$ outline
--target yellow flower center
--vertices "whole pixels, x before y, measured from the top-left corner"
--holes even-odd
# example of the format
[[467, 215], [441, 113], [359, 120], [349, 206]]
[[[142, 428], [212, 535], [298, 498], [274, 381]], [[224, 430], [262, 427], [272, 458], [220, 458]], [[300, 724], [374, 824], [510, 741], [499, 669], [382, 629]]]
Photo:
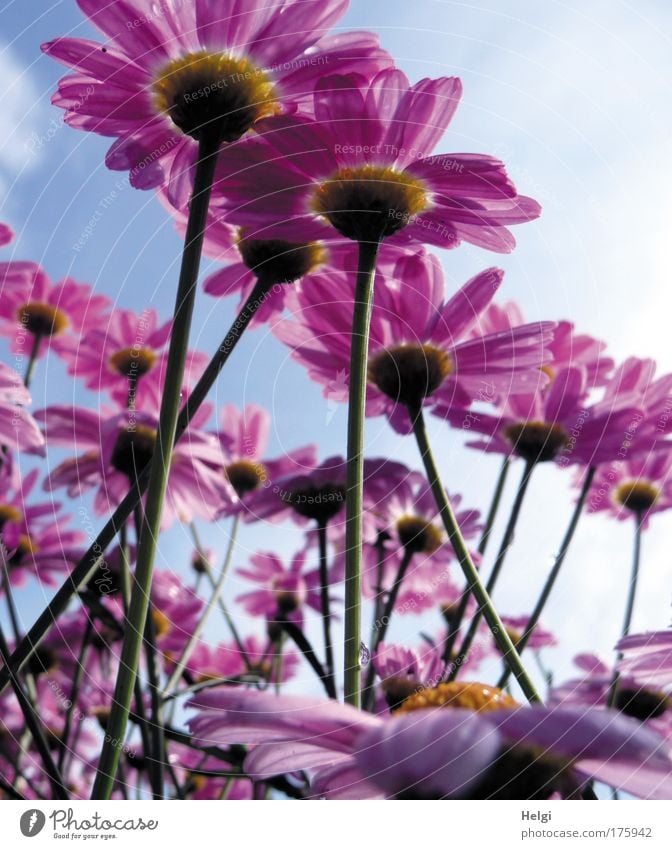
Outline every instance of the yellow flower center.
[[244, 263], [256, 276], [269, 284], [295, 282], [325, 263], [327, 258], [326, 251], [320, 242], [298, 244], [280, 240], [258, 240], [245, 238], [241, 230], [238, 240], [238, 248]]
[[382, 392], [397, 403], [414, 406], [433, 394], [453, 371], [453, 363], [448, 353], [431, 345], [422, 345], [404, 344], [379, 351], [370, 358], [368, 366], [368, 380]]
[[398, 708], [398, 712], [403, 713], [432, 708], [454, 708], [479, 712], [486, 712], [495, 710], [516, 708], [520, 705], [511, 696], [498, 688], [479, 683], [454, 681], [440, 684], [436, 687], [424, 689], [412, 695]]
[[0, 504], [0, 528], [7, 522], [18, 522], [22, 519], [22, 514], [18, 509], [11, 505], [5, 504]]
[[617, 505], [621, 506], [635, 513], [644, 513], [653, 507], [660, 496], [660, 490], [652, 484], [645, 481], [634, 480], [621, 483], [614, 491], [614, 499]]
[[150, 348], [131, 348], [122, 349], [114, 353], [109, 359], [109, 363], [113, 370], [130, 379], [138, 379], [150, 371], [156, 363], [157, 357], [156, 353]]
[[62, 311], [47, 303], [35, 301], [30, 301], [19, 307], [16, 312], [16, 318], [30, 334], [48, 337], [58, 336], [67, 330], [70, 324], [68, 316]]
[[400, 542], [407, 551], [417, 553], [421, 552], [432, 553], [440, 547], [443, 541], [442, 532], [438, 527], [419, 516], [407, 515], [397, 520], [396, 527]]
[[516, 454], [531, 463], [552, 461], [561, 450], [569, 445], [569, 436], [562, 426], [541, 421], [524, 421], [507, 426], [504, 430], [504, 434], [512, 446]]
[[420, 180], [392, 168], [372, 165], [365, 165], [357, 168], [343, 168], [320, 184], [311, 201], [311, 210], [324, 217], [345, 237], [359, 241], [376, 241], [395, 234], [409, 224], [414, 217], [429, 207], [428, 190]]
[[152, 619], [154, 624], [156, 637], [160, 638], [167, 635], [171, 629], [171, 621], [164, 613], [154, 607], [152, 610]]
[[279, 110], [274, 86], [267, 74], [247, 59], [203, 50], [185, 55], [168, 63], [159, 70], [152, 85], [155, 107], [166, 114], [181, 131], [197, 140], [204, 131], [216, 133], [222, 141], [231, 142], [238, 140], [261, 118], [275, 113]]

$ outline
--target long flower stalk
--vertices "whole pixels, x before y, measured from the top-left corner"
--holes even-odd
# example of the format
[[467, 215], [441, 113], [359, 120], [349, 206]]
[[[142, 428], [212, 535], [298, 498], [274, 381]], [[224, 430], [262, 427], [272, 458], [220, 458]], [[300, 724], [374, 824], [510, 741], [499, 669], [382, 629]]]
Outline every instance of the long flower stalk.
[[454, 550], [470, 591], [476, 600], [481, 610], [507, 666], [514, 674], [524, 694], [530, 703], [542, 701], [482, 582], [461, 532], [440, 477], [427, 435], [422, 408], [419, 404], [416, 408], [408, 407], [414, 433], [432, 492], [450, 542]]
[[379, 243], [362, 241], [359, 245], [359, 259], [354, 304], [350, 362], [347, 452], [345, 584], [344, 694], [345, 701], [356, 707], [360, 707], [361, 667], [361, 591], [364, 434], [368, 347], [376, 266]]
[[104, 742], [92, 794], [92, 799], [110, 799], [121, 752], [119, 742], [124, 740], [139, 662], [149, 605], [154, 561], [177, 426], [192, 317], [195, 303], [197, 282], [210, 198], [220, 140], [219, 134], [204, 131], [199, 142], [198, 159], [177, 292], [155, 450], [151, 461], [144, 519], [139, 541], [135, 577], [121, 654], [119, 670]]

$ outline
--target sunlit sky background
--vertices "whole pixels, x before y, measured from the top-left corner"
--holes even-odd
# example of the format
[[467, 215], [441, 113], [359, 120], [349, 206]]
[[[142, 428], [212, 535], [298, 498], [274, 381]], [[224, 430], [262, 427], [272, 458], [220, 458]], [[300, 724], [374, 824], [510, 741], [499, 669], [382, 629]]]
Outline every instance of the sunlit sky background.
[[[504, 158], [520, 190], [539, 199], [545, 209], [539, 221], [516, 229], [519, 249], [505, 258], [467, 247], [442, 255], [451, 291], [486, 265], [499, 264], [507, 270], [502, 297], [518, 299], [529, 319], [571, 318], [579, 329], [606, 340], [617, 360], [631, 354], [657, 357], [662, 372], [671, 370], [669, 268], [672, 173], [669, 165], [672, 136], [672, 5], [664, 0], [573, 0], [504, 0], [463, 3], [434, 0], [353, 0], [344, 27], [375, 29], [409, 77], [459, 75], [466, 94], [439, 151], [484, 151]], [[151, 304], [169, 317], [181, 247], [171, 222], [153, 196], [128, 187], [124, 174], [106, 170], [103, 159], [110, 140], [68, 129], [49, 99], [63, 68], [40, 54], [39, 43], [58, 35], [92, 36], [74, 0], [0, 0], [0, 218], [13, 226], [19, 239], [1, 255], [41, 261], [54, 279], [69, 275], [115, 298], [119, 306], [141, 309]], [[600, 517], [585, 517], [544, 622], [562, 638], [561, 648], [546, 655], [561, 679], [568, 676], [573, 654], [591, 649], [609, 653], [620, 631], [629, 567], [632, 527]], [[281, 346], [260, 329], [244, 340], [216, 389], [216, 404], [257, 402], [273, 410], [272, 454], [317, 440], [323, 458], [345, 450], [345, 408], [333, 409]], [[503, 613], [517, 614], [530, 610], [573, 507], [569, 473], [546, 467], [536, 475], [497, 599]], [[643, 573], [635, 620], [636, 629], [665, 627], [670, 621], [672, 553], [669, 541], [672, 516], [656, 516], [645, 540]], [[434, 426], [433, 433], [448, 488], [464, 493], [466, 504], [486, 508], [500, 460], [456, 448], [460, 435]], [[194, 327], [194, 347], [211, 353], [234, 313], [234, 303], [200, 295]], [[35, 407], [68, 402], [74, 390], [57, 359], [42, 361], [33, 387]], [[276, 529], [246, 528], [234, 563], [240, 566], [259, 545], [291, 554], [301, 542], [290, 525]], [[378, 419], [368, 423], [369, 455], [391, 455], [417, 467], [416, 447]], [[174, 528], [160, 549], [161, 566], [182, 571], [192, 549], [185, 528]], [[43, 589], [32, 586], [19, 595], [25, 626], [46, 599]], [[414, 645], [420, 620], [409, 616], [396, 621], [390, 635]], [[202, 529], [208, 545], [220, 551], [226, 538], [225, 526]], [[72, 249], [94, 215], [99, 220], [82, 251]], [[226, 595], [234, 597], [244, 586], [233, 576]], [[240, 616], [243, 632], [257, 627]], [[213, 641], [225, 637], [219, 628], [210, 631]], [[11, 357], [3, 341], [0, 356]], [[97, 401], [78, 392], [77, 399]]]

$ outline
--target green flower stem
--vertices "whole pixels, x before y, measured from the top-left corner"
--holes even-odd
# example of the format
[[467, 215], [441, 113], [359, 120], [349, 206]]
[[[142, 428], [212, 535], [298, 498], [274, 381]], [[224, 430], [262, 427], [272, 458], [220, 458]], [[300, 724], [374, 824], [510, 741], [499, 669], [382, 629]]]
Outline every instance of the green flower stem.
[[[105, 551], [114, 540], [121, 527], [132, 514], [147, 488], [149, 477], [149, 462], [140, 473], [133, 485], [66, 580], [26, 634], [9, 659], [9, 667], [0, 669], [0, 694], [9, 685], [11, 674], [17, 674], [38, 648], [55, 621], [65, 612], [72, 598], [93, 576], [104, 561]], [[183, 407], [178, 418], [175, 438], [176, 442], [184, 435], [191, 421], [205, 399], [255, 313], [264, 301], [269, 288], [267, 284], [259, 282], [251, 293]]]
[[30, 355], [24, 375], [23, 381], [26, 389], [29, 389], [34, 373], [39, 356], [42, 339], [43, 338], [41, 333], [34, 333], [33, 338]]
[[[502, 463], [484, 527], [477, 550], [480, 556], [484, 555], [491, 535], [501, 502], [511, 464], [510, 458], [506, 455]], [[444, 645], [442, 658], [447, 668], [450, 662], [471, 595], [467, 587], [462, 595], [458, 606], [449, 623], [449, 630]]]
[[[631, 577], [629, 585], [626, 607], [621, 635], [621, 640], [625, 639], [630, 633], [639, 579], [641, 556], [642, 526], [643, 515], [637, 511], [635, 515], [635, 529]], [[614, 708], [618, 693], [620, 675], [615, 670], [607, 698], [607, 707]], [[619, 653], [619, 661], [623, 655]]]
[[[517, 645], [519, 655], [523, 652], [538, 623], [555, 584], [577, 528], [595, 473], [595, 468], [589, 468], [586, 474], [582, 488], [559, 552], [548, 576], [539, 598], [531, 615], [524, 633]], [[502, 688], [506, 685], [510, 672], [506, 669], [497, 685]]]
[[218, 579], [213, 587], [211, 596], [182, 653], [161, 694], [161, 698], [165, 700], [168, 695], [172, 692], [180, 680], [190, 658], [199, 641], [201, 635], [220, 596], [231, 565], [240, 523], [240, 514], [237, 514], [233, 520], [229, 542], [223, 565]]
[[112, 706], [92, 794], [92, 799], [110, 799], [128, 721], [148, 611], [154, 562], [180, 407], [183, 379], [196, 292], [198, 274], [219, 142], [219, 135], [204, 133], [199, 142], [198, 158], [177, 292], [155, 450], [151, 460], [144, 520], [139, 542], [135, 575]]
[[[534, 467], [534, 463], [526, 462], [523, 475], [520, 481], [507, 524], [493, 568], [485, 587], [487, 593], [491, 596], [494, 590], [506, 559], [508, 553], [513, 543], [517, 524], [527, 491]], [[466, 635], [459, 649], [456, 661], [448, 680], [455, 680], [470, 650], [477, 633], [481, 618], [481, 610], [476, 610]]]
[[278, 620], [282, 628], [293, 641], [304, 656], [321, 681], [329, 698], [334, 699], [338, 696], [333, 688], [333, 680], [329, 678], [328, 674], [323, 666], [320, 662], [310, 642], [307, 638], [302, 630], [295, 623], [288, 619]]
[[359, 259], [354, 304], [349, 383], [347, 458], [345, 582], [344, 699], [355, 707], [360, 707], [361, 672], [360, 668], [361, 636], [361, 578], [364, 443], [364, 431], [368, 349], [376, 264], [379, 246], [379, 242], [359, 242]]
[[93, 630], [92, 619], [87, 619], [80, 649], [78, 654], [76, 667], [67, 701], [67, 709], [60, 741], [60, 746], [58, 758], [58, 768], [61, 774], [65, 774], [64, 770], [66, 754], [70, 751], [68, 744], [71, 732], [73, 715], [75, 710], [85, 669], [86, 659], [90, 646]]
[[328, 565], [327, 540], [327, 522], [318, 520], [319, 571], [320, 577], [321, 611], [323, 627], [323, 633], [325, 648], [325, 672], [330, 680], [330, 690], [336, 692], [333, 646], [331, 632], [330, 592]]
[[541, 702], [541, 698], [520, 659], [519, 655], [506, 630], [481, 580], [460, 530], [454, 513], [439, 475], [427, 436], [422, 409], [419, 405], [417, 409], [409, 408], [409, 413], [418, 446], [433, 495], [447, 534], [462, 569], [470, 591], [475, 597], [507, 666], [514, 674], [522, 690], [529, 702]]
[[[372, 642], [370, 654], [374, 656], [380, 645], [384, 641], [399, 593], [404, 579], [411, 562], [414, 552], [409, 549], [405, 549], [393, 583], [379, 617], [374, 624], [375, 636]], [[365, 710], [372, 710], [375, 693], [374, 684], [375, 671], [373, 663], [369, 663], [362, 702]]]

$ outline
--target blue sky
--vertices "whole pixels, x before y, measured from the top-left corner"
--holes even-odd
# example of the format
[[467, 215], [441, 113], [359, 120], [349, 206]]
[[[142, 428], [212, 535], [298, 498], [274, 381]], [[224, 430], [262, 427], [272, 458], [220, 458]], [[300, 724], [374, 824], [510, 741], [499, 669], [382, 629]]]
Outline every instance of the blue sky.
[[[503, 258], [470, 247], [442, 255], [451, 290], [487, 265], [500, 264], [507, 272], [501, 296], [518, 300], [529, 318], [572, 318], [580, 329], [606, 340], [617, 360], [631, 354], [657, 357], [662, 372], [672, 368], [669, 340], [669, 251], [672, 204], [671, 142], [672, 8], [665, 0], [625, 3], [618, 0], [447, 2], [440, 0], [354, 0], [344, 26], [375, 29], [410, 77], [459, 75], [464, 82], [465, 98], [439, 151], [483, 151], [503, 157], [520, 190], [539, 199], [545, 211], [539, 221], [516, 229], [518, 250]], [[126, 307], [154, 306], [169, 317], [181, 247], [171, 223], [152, 195], [129, 189], [123, 174], [106, 170], [103, 159], [109, 140], [67, 129], [49, 99], [62, 70], [38, 51], [41, 42], [58, 35], [92, 35], [73, 0], [0, 0], [0, 183], [1, 217], [16, 229], [18, 241], [1, 256], [38, 260], [55, 279], [66, 275], [91, 283]], [[546, 622], [565, 637], [562, 650], [551, 655], [562, 675], [573, 653], [591, 648], [608, 652], [621, 628], [632, 528], [592, 516], [583, 522]], [[216, 404], [258, 402], [272, 410], [274, 452], [318, 440], [323, 457], [344, 451], [345, 409], [334, 410], [263, 329], [245, 338], [212, 397]], [[505, 613], [521, 613], [530, 608], [572, 509], [568, 473], [543, 468], [534, 482], [498, 598]], [[656, 517], [645, 541], [643, 574], [635, 626], [656, 628], [669, 624], [672, 568], [668, 542], [669, 516]], [[457, 433], [432, 426], [448, 487], [465, 495], [466, 504], [485, 507], [500, 461], [461, 450]], [[194, 347], [212, 352], [233, 314], [234, 304], [200, 296], [194, 327]], [[69, 399], [74, 390], [56, 359], [41, 364], [34, 386], [35, 407]], [[393, 434], [382, 420], [373, 420], [366, 431], [370, 455], [390, 454], [417, 466], [414, 444]], [[179, 569], [191, 550], [185, 531], [171, 530], [161, 551], [163, 565]], [[263, 532], [264, 543], [289, 553], [300, 543], [289, 527]], [[260, 540], [259, 529], [244, 534], [236, 563], [241, 565]], [[398, 621], [392, 635], [412, 641], [417, 620]], [[203, 531], [211, 546], [222, 549], [226, 530], [213, 527]], [[25, 616], [44, 600], [35, 588], [23, 597]], [[95, 226], [80, 251], [73, 248], [94, 218]], [[233, 579], [229, 596], [242, 589]]]

